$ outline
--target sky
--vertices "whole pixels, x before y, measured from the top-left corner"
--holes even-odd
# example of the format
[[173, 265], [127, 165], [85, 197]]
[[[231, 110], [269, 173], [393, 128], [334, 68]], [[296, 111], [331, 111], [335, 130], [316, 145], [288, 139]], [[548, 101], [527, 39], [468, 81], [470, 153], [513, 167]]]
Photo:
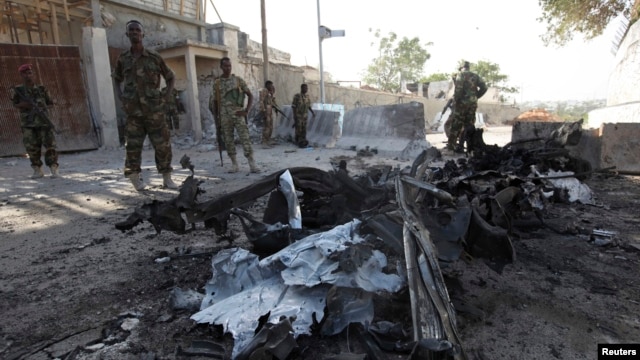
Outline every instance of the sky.
[[[372, 31], [379, 29], [384, 36], [393, 31], [400, 37], [419, 38], [422, 44], [432, 43], [427, 49], [431, 56], [425, 65], [424, 74], [441, 73], [452, 73], [461, 59], [473, 62], [486, 61], [498, 64], [502, 73], [509, 76], [508, 85], [520, 88], [520, 93], [513, 96], [516, 102], [606, 99], [609, 75], [613, 67], [615, 57], [611, 50], [619, 21], [614, 21], [600, 37], [586, 41], [579, 33], [569, 45], [560, 48], [554, 45], [545, 47], [540, 37], [545, 31], [545, 24], [536, 21], [541, 14], [537, 0], [390, 0], [286, 0], [266, 0], [266, 26], [269, 46], [291, 54], [291, 65], [307, 65], [319, 68], [320, 50], [318, 35], [319, 17], [320, 24], [334, 30], [345, 30], [345, 36], [322, 40], [322, 62], [324, 71], [331, 73], [333, 81], [358, 81], [377, 54], [377, 43]], [[208, 23], [222, 22], [237, 26], [254, 41], [262, 42], [261, 0], [212, 0], [216, 10], [208, 0], [206, 14]]]

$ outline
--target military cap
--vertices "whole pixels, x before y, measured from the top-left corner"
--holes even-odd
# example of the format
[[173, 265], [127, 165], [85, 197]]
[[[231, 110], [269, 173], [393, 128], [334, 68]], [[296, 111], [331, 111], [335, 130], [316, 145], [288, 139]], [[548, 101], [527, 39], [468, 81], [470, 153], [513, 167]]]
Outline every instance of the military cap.
[[29, 70], [32, 70], [32, 64], [22, 64], [18, 69], [19, 72], [21, 73], [25, 72]]

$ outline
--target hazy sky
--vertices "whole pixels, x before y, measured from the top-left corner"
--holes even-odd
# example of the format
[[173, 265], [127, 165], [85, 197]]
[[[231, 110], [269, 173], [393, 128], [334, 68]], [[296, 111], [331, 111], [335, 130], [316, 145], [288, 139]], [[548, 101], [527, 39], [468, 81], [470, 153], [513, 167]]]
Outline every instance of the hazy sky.
[[[371, 31], [379, 28], [384, 36], [393, 30], [399, 37], [419, 37], [422, 43], [434, 43], [427, 48], [431, 55], [425, 66], [424, 75], [439, 72], [452, 73], [460, 59], [476, 62], [481, 60], [497, 63], [503, 73], [509, 76], [509, 85], [521, 88], [521, 93], [515, 96], [517, 101], [546, 100], [576, 100], [605, 99], [608, 81], [614, 58], [611, 49], [618, 22], [612, 23], [603, 36], [587, 42], [579, 35], [566, 47], [545, 47], [540, 38], [546, 27], [536, 20], [541, 14], [537, 0], [394, 0], [390, 1], [372, 0], [320, 0], [320, 24], [335, 30], [345, 30], [346, 36], [323, 40], [322, 47], [324, 70], [330, 72], [335, 81], [358, 81], [375, 56], [377, 47], [371, 45], [375, 40]], [[292, 64], [319, 67], [318, 16], [318, 0], [266, 0], [266, 24], [269, 46], [290, 53]], [[213, 0], [222, 21], [237, 26], [254, 41], [262, 42], [260, 0]], [[207, 17], [209, 23], [221, 22], [208, 0]]]

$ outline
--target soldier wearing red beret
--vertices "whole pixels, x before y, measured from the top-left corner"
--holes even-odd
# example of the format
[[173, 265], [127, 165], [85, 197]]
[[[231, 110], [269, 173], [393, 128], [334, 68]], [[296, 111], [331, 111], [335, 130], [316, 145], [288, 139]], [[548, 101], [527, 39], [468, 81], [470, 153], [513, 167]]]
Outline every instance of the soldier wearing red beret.
[[20, 112], [20, 118], [23, 137], [23, 142], [29, 157], [33, 171], [31, 178], [41, 178], [45, 175], [42, 170], [42, 147], [45, 147], [44, 162], [50, 169], [51, 173], [51, 177], [58, 177], [58, 155], [56, 149], [56, 142], [53, 125], [49, 119], [49, 114], [48, 110], [53, 104], [50, 95], [44, 86], [35, 84], [34, 80], [33, 67], [31, 64], [24, 64], [17, 68], [23, 80], [23, 85], [11, 87], [11, 97], [13, 104]]

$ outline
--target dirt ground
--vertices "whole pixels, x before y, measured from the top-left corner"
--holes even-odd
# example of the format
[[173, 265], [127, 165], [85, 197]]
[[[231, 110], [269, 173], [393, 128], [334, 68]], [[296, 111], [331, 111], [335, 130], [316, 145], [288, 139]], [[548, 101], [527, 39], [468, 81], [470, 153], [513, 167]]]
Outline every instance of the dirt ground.
[[[60, 154], [60, 171], [64, 178], [31, 180], [28, 158], [0, 158], [0, 359], [198, 359], [207, 357], [181, 355], [181, 351], [197, 340], [212, 340], [224, 346], [228, 359], [233, 340], [218, 327], [194, 324], [190, 311], [175, 311], [170, 305], [170, 292], [175, 287], [200, 291], [211, 276], [211, 254], [223, 248], [248, 245], [239, 240], [218, 239], [213, 230], [200, 227], [181, 236], [167, 231], [158, 235], [148, 222], [122, 234], [113, 224], [126, 218], [136, 207], [149, 200], [169, 200], [178, 192], [161, 189], [161, 178], [155, 170], [152, 150], [143, 151], [143, 177], [152, 184], [147, 191], [138, 194], [122, 175], [124, 149]], [[565, 232], [561, 235], [543, 227], [517, 233], [514, 242], [517, 259], [499, 275], [477, 259], [456, 263], [457, 281], [451, 281], [450, 296], [460, 309], [457, 320], [462, 344], [470, 359], [597, 359], [597, 343], [640, 343], [640, 238], [638, 208], [640, 201], [640, 177], [616, 175], [595, 175], [585, 181], [596, 194], [597, 205], [555, 204], [545, 219]], [[245, 158], [241, 158], [241, 173], [227, 175], [220, 165], [217, 151], [208, 146], [187, 146], [176, 140], [174, 147], [174, 179], [180, 181], [190, 174], [177, 163], [182, 155], [188, 155], [206, 192], [199, 197], [200, 201], [247, 186], [265, 175], [287, 167], [311, 166], [330, 171], [332, 158], [348, 158], [348, 169], [356, 173], [372, 165], [410, 166], [412, 162], [376, 157], [359, 158], [354, 151], [327, 149], [297, 149], [289, 143], [265, 150], [255, 146], [262, 174], [249, 174]], [[299, 338], [297, 359], [322, 359], [351, 349], [346, 333], [329, 338]], [[399, 295], [379, 317], [397, 314], [396, 319], [410, 325], [409, 303]], [[510, 140], [510, 128], [488, 128], [484, 141], [503, 145]], [[593, 228], [614, 232], [613, 242], [605, 245], [590, 241]], [[431, 134], [427, 139], [437, 148], [443, 148], [443, 134]], [[237, 223], [231, 227], [236, 236], [243, 233]], [[175, 256], [184, 253], [206, 253], [206, 256]], [[166, 256], [174, 256], [170, 262], [155, 261]]]

